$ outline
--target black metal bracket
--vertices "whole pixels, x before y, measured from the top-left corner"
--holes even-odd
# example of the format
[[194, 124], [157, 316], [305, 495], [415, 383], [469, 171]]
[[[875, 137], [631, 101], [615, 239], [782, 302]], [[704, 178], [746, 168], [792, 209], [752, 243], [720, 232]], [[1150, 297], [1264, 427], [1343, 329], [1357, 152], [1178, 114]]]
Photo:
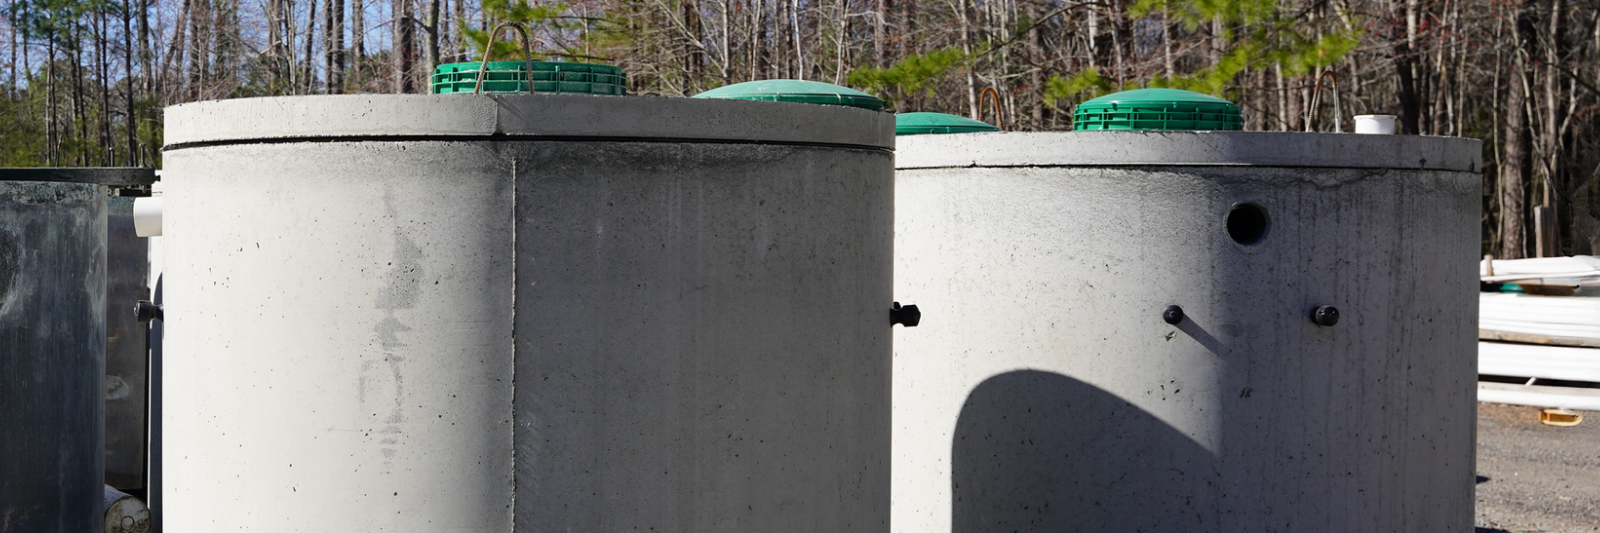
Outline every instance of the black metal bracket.
[[1163, 321], [1168, 324], [1175, 325], [1183, 321], [1185, 315], [1183, 309], [1177, 305], [1169, 305], [1163, 309], [1162, 314]]
[[1333, 326], [1337, 324], [1340, 318], [1340, 314], [1338, 309], [1332, 306], [1321, 306], [1312, 311], [1311, 317], [1312, 321], [1321, 326]]
[[139, 300], [134, 305], [133, 311], [137, 319], [141, 322], [148, 322], [152, 320], [160, 320], [164, 321], [164, 307], [147, 300]]

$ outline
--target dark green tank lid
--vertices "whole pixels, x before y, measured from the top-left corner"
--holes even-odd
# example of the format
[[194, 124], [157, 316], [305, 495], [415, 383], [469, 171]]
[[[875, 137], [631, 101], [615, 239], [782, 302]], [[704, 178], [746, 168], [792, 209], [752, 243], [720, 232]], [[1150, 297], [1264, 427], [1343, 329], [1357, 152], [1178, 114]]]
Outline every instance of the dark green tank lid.
[[1125, 91], [1093, 99], [1078, 105], [1074, 112], [1073, 130], [1241, 130], [1243, 122], [1240, 108], [1229, 101], [1195, 92], [1175, 89], [1152, 88]]
[[869, 94], [845, 87], [826, 83], [800, 80], [779, 79], [754, 81], [725, 86], [695, 95], [694, 98], [753, 100], [848, 106], [880, 111], [885, 105], [884, 101]]
[[896, 135], [941, 134], [998, 131], [997, 127], [984, 122], [960, 116], [950, 114], [926, 112], [896, 114]]
[[[627, 95], [627, 75], [618, 67], [607, 65], [566, 62], [553, 62], [491, 61], [487, 65], [488, 72], [483, 82], [482, 93], [528, 93], [531, 78], [533, 93], [612, 95]], [[430, 86], [433, 94], [451, 94], [474, 93], [481, 62], [463, 62], [438, 65], [433, 71]], [[532, 69], [531, 77], [527, 71], [530, 65]]]

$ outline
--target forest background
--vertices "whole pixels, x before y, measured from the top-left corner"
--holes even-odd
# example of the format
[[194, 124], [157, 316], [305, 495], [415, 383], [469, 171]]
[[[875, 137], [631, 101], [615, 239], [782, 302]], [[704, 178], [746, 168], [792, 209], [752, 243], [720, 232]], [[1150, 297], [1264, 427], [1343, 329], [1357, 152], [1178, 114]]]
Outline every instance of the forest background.
[[[1015, 130], [1070, 130], [1073, 105], [1096, 96], [1138, 87], [1179, 87], [1224, 97], [1244, 108], [1246, 130], [1334, 131], [1336, 99], [1345, 132], [1356, 114], [1394, 114], [1405, 134], [1462, 136], [1483, 139], [1483, 250], [1501, 258], [1600, 253], [1600, 0], [574, 0], [564, 3], [517, 0], [0, 0], [0, 166], [160, 166], [162, 107], [200, 100], [277, 95], [427, 92], [429, 73], [438, 64], [478, 59], [492, 21], [515, 21], [529, 25], [539, 59], [609, 63], [626, 69], [633, 96], [686, 96], [727, 84], [760, 79], [801, 78], [851, 86], [885, 97], [893, 111], [937, 111], [971, 116]], [[519, 50], [501, 42], [495, 56], [516, 60]], [[985, 88], [997, 92], [997, 105], [979, 105]]]

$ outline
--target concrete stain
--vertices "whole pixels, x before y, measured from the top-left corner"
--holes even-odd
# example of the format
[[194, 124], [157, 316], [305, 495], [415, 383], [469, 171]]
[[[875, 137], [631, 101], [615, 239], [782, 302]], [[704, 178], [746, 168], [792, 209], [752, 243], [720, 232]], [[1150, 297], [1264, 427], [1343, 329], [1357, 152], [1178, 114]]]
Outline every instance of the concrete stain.
[[10, 300], [9, 296], [20, 266], [20, 253], [14, 236], [7, 232], [0, 230], [0, 313], [3, 313]]
[[[370, 360], [362, 362], [359, 380], [358, 402], [366, 412], [372, 413], [373, 421], [384, 425], [377, 433], [384, 435], [378, 443], [383, 473], [391, 472], [404, 434], [406, 417], [404, 412], [405, 380], [402, 363], [406, 360], [397, 351], [409, 345], [399, 335], [413, 330], [398, 319], [395, 311], [415, 308], [420, 299], [422, 279], [426, 274], [423, 264], [426, 254], [410, 235], [410, 228], [398, 224], [393, 231], [393, 251], [385, 266], [386, 283], [375, 296], [374, 307], [384, 310], [384, 316], [374, 327], [374, 333], [381, 350], [381, 360]], [[393, 189], [387, 189], [383, 197], [385, 212], [388, 218], [400, 218], [399, 210], [395, 207]]]

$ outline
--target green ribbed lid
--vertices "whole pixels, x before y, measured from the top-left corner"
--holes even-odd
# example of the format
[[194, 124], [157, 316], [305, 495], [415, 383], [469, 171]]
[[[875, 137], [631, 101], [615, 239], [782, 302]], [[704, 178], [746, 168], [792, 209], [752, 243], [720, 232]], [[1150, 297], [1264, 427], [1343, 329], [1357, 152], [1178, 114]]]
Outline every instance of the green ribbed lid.
[[869, 94], [845, 87], [821, 82], [799, 80], [780, 79], [754, 81], [725, 86], [695, 95], [694, 98], [753, 100], [848, 106], [880, 111], [885, 105], [884, 101]]
[[1074, 112], [1073, 130], [1241, 130], [1243, 122], [1240, 108], [1229, 101], [1195, 92], [1175, 89], [1152, 88], [1125, 91], [1093, 99], [1078, 105]]
[[[484, 93], [528, 93], [531, 77], [533, 93], [627, 95], [627, 82], [625, 73], [618, 66], [565, 62], [531, 62], [531, 76], [527, 71], [529, 63], [522, 61], [490, 61], [482, 89]], [[469, 94], [474, 92], [481, 62], [463, 62], [438, 65], [432, 73], [430, 88], [433, 94]]]
[[942, 134], [998, 131], [997, 127], [984, 122], [960, 116], [942, 113], [920, 112], [896, 114], [896, 135]]

